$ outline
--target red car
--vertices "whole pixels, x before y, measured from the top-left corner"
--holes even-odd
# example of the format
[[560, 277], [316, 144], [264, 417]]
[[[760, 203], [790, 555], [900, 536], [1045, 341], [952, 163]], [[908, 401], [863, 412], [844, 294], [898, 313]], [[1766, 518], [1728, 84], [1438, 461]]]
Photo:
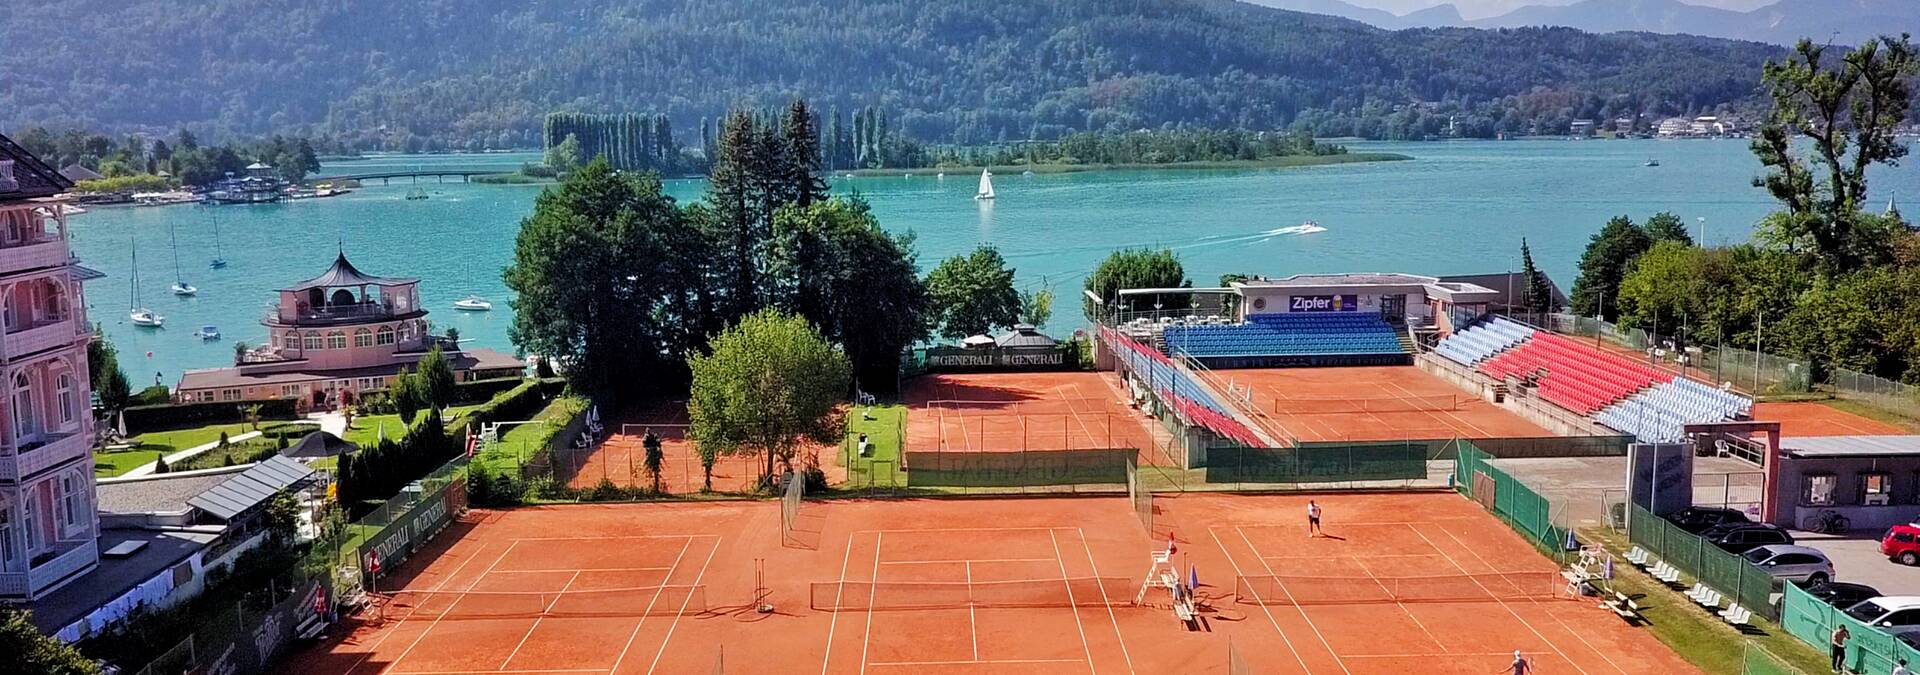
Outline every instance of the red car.
[[1904, 524], [1891, 527], [1881, 540], [1880, 549], [1887, 557], [1909, 566], [1920, 564], [1920, 527], [1913, 524]]

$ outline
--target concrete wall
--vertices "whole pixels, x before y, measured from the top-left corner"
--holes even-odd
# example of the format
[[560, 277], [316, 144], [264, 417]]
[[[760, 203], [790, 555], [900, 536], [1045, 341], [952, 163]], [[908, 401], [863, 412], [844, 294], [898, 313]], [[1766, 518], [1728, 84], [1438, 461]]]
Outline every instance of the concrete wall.
[[[1776, 478], [1776, 497], [1778, 504], [1773, 522], [1784, 527], [1804, 529], [1822, 512], [1830, 509], [1848, 517], [1854, 530], [1882, 530], [1892, 525], [1913, 522], [1920, 514], [1920, 457], [1890, 457], [1782, 458]], [[1870, 506], [1862, 503], [1864, 474], [1875, 472], [1889, 474], [1892, 491], [1888, 505]], [[1807, 502], [1808, 475], [1830, 474], [1835, 477], [1832, 505], [1815, 505]]]

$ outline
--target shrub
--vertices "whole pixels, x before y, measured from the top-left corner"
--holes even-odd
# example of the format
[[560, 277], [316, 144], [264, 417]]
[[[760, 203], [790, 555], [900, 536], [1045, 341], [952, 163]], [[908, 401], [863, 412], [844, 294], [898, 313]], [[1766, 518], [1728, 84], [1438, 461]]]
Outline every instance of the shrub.
[[249, 403], [219, 402], [149, 405], [135, 405], [124, 410], [125, 420], [130, 435], [169, 429], [196, 427], [221, 423], [239, 423], [248, 421], [248, 408], [258, 406], [261, 419], [289, 420], [297, 418], [297, 399], [276, 399]]

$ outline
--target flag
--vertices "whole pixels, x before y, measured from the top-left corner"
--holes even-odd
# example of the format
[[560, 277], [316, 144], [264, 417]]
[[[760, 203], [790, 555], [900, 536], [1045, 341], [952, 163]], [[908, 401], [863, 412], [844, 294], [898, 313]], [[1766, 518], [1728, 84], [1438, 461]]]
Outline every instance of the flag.
[[1169, 544], [1167, 552], [1170, 555], [1177, 552], [1177, 543], [1172, 532], [1170, 530], [1169, 539]]

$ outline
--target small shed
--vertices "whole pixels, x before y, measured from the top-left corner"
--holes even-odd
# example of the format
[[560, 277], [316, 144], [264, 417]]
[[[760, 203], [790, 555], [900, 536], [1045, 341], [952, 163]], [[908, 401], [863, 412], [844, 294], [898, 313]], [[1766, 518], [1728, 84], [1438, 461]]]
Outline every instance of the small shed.
[[1882, 529], [1895, 524], [1911, 522], [1920, 516], [1920, 435], [1791, 437], [1780, 440], [1779, 465], [1775, 486], [1778, 503], [1774, 522], [1783, 526], [1802, 529], [1823, 511], [1832, 510], [1846, 516], [1854, 529]]
[[1039, 333], [1034, 325], [1026, 324], [1016, 324], [1012, 330], [994, 338], [994, 346], [1005, 348], [1048, 348], [1057, 346], [1057, 341], [1049, 336]]

